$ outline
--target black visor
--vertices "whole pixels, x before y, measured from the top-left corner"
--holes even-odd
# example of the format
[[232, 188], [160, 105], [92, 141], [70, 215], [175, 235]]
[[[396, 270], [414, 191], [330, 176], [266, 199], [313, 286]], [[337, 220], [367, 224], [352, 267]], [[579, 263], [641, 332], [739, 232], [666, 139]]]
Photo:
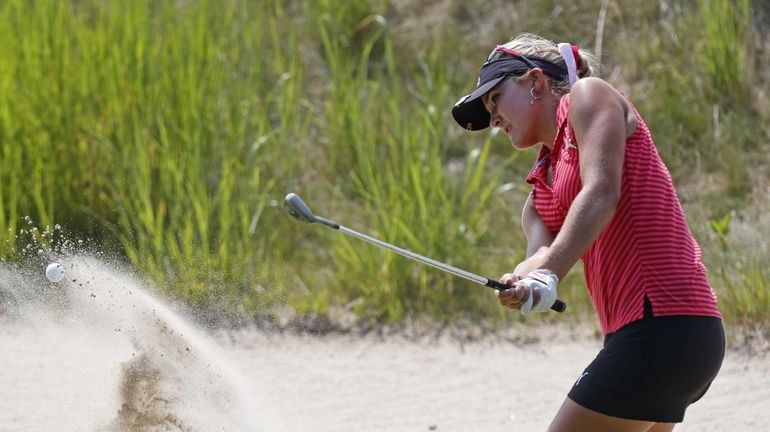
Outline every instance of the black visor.
[[497, 50], [492, 52], [488, 61], [481, 67], [476, 88], [469, 94], [461, 98], [452, 109], [452, 114], [456, 122], [465, 129], [473, 131], [483, 130], [489, 126], [490, 115], [484, 106], [481, 97], [492, 89], [504, 79], [509, 76], [522, 76], [531, 69], [536, 67], [541, 69], [548, 76], [560, 81], [567, 78], [567, 73], [565, 69], [548, 61], [540, 59], [508, 54]]

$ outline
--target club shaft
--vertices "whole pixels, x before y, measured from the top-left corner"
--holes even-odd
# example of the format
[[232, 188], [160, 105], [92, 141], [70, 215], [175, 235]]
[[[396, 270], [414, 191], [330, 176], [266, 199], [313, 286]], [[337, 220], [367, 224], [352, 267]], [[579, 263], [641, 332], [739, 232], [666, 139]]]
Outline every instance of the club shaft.
[[[498, 290], [504, 290], [511, 287], [496, 280], [487, 278], [452, 266], [421, 255], [400, 247], [388, 243], [340, 225], [333, 221], [313, 214], [300, 197], [293, 193], [288, 193], [284, 200], [284, 207], [290, 215], [303, 222], [310, 223], [318, 223], [342, 232], [347, 235], [380, 247], [384, 248], [408, 258], [476, 283]], [[562, 312], [567, 308], [565, 303], [557, 299], [551, 307], [553, 311]]]
[[[317, 218], [323, 224], [340, 231], [347, 235], [394, 252], [406, 257], [471, 281], [497, 290], [510, 288], [497, 280], [487, 278], [455, 267], [435, 260], [377, 239], [346, 227], [324, 218]], [[561, 313], [566, 309], [566, 304], [558, 298], [551, 307], [552, 310]]]
[[435, 260], [385, 242], [340, 225], [339, 230], [348, 235], [392, 251], [406, 257], [420, 262], [471, 281], [484, 285], [488, 285], [489, 279]]

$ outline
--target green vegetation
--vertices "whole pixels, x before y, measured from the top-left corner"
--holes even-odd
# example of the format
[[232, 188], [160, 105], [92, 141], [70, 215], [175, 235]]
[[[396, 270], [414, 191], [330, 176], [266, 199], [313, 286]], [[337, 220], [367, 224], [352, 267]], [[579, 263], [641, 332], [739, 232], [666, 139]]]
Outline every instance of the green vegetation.
[[[513, 152], [503, 138], [492, 133], [467, 134], [452, 124], [448, 109], [474, 83], [478, 65], [492, 46], [523, 30], [592, 48], [600, 26], [604, 76], [628, 94], [646, 118], [673, 173], [727, 319], [749, 326], [770, 324], [770, 281], [766, 215], [770, 140], [768, 12], [759, 2], [718, 0], [642, 2], [627, 0], [573, 2], [525, 1], [359, 1], [192, 0], [178, 3], [143, 0], [108, 1], [8, 0], [0, 4], [0, 257], [12, 260], [25, 246], [16, 234], [32, 220], [42, 228], [61, 224], [67, 233], [111, 246], [163, 289], [197, 308], [218, 310], [230, 315], [269, 318], [288, 309], [299, 317], [353, 314], [361, 319], [394, 322], [425, 319], [482, 321], [518, 318], [499, 309], [492, 295], [482, 288], [326, 230], [300, 225], [286, 216], [279, 205], [287, 192], [298, 192], [316, 212], [378, 238], [481, 274], [496, 276], [513, 267], [524, 254], [517, 216], [527, 188], [522, 180], [534, 155]], [[574, 318], [588, 316], [591, 310], [578, 269], [564, 281], [562, 291]], [[740, 219], [737, 237], [730, 228]]]

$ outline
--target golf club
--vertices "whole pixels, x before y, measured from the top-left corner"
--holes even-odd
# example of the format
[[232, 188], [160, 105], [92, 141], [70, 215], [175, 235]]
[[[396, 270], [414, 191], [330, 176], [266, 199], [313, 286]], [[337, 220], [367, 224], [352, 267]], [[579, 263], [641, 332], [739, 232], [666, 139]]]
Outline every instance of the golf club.
[[[449, 273], [497, 290], [504, 290], [512, 287], [496, 280], [483, 277], [415, 253], [410, 251], [390, 244], [348, 228], [328, 219], [314, 215], [300, 197], [293, 193], [288, 193], [284, 200], [284, 208], [290, 215], [299, 220], [306, 223], [319, 223], [333, 229], [338, 230], [348, 235], [375, 245], [392, 251], [408, 258], [412, 259]], [[562, 301], [557, 299], [551, 307], [551, 309], [557, 312], [563, 312], [566, 308], [566, 304]]]

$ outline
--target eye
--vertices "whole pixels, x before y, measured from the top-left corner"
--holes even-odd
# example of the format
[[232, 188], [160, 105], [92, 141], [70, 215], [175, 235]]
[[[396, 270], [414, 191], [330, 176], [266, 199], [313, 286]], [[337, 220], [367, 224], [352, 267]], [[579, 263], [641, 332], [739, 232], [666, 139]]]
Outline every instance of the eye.
[[490, 114], [497, 110], [497, 106], [500, 99], [500, 93], [497, 89], [493, 89], [493, 90], [483, 96], [482, 100], [484, 107]]
[[483, 101], [484, 104], [486, 109], [491, 112], [491, 110], [495, 108], [499, 99], [499, 93], [495, 92], [491, 92], [484, 96]]

